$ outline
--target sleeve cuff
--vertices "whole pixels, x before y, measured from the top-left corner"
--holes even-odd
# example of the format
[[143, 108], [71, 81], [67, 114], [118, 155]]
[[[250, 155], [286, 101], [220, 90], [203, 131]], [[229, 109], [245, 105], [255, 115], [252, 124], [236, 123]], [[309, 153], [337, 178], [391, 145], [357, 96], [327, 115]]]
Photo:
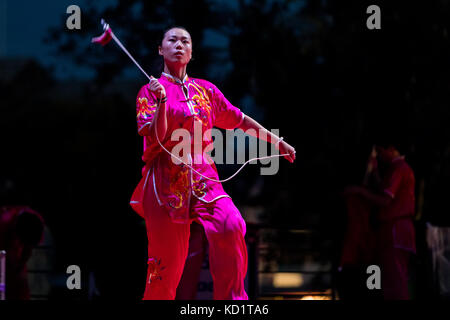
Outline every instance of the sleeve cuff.
[[242, 123], [244, 119], [245, 115], [242, 111], [241, 113], [241, 119], [238, 124], [237, 124], [235, 128], [239, 127]]
[[138, 129], [138, 134], [141, 134], [142, 130], [146, 127], [152, 123], [150, 122], [148, 122], [146, 123], [140, 127], [139, 131]]

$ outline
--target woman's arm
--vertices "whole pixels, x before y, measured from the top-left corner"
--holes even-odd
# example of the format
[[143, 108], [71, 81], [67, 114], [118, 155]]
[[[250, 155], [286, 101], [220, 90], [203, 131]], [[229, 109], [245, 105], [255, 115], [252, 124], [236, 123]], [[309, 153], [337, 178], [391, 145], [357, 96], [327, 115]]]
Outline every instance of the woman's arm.
[[392, 198], [385, 194], [377, 194], [365, 188], [362, 188], [359, 192], [360, 195], [370, 202], [380, 207], [385, 207], [391, 204], [392, 200]]
[[379, 194], [372, 192], [366, 188], [361, 186], [350, 186], [346, 187], [343, 193], [345, 196], [352, 195], [358, 195], [364, 198], [368, 201], [377, 206], [381, 207], [385, 207], [390, 205], [392, 201], [392, 197], [391, 197], [386, 194]]
[[[238, 128], [242, 130], [246, 133], [251, 135], [259, 139], [262, 139], [270, 143], [275, 144], [281, 139], [275, 135], [271, 132], [266, 129], [262, 126], [256, 121], [247, 115], [245, 115], [242, 122]], [[295, 159], [295, 149], [283, 140], [276, 146], [279, 148], [281, 154], [290, 154], [284, 157], [292, 163]], [[254, 130], [248, 130], [252, 128]]]
[[150, 130], [153, 130], [153, 127], [156, 123], [157, 129], [157, 135], [160, 141], [162, 142], [166, 134], [168, 125], [167, 126], [166, 104], [167, 98], [164, 86], [161, 85], [157, 79], [152, 77], [152, 78], [149, 84], [149, 90], [154, 93], [159, 101], [155, 114], [154, 120], [150, 126]]
[[166, 134], [168, 125], [167, 125], [166, 104], [165, 102], [161, 102], [157, 107], [156, 111], [155, 112], [155, 116], [154, 120], [150, 126], [150, 130], [153, 130], [153, 127], [156, 123], [157, 129], [157, 133], [158, 137], [161, 142], [163, 141]]

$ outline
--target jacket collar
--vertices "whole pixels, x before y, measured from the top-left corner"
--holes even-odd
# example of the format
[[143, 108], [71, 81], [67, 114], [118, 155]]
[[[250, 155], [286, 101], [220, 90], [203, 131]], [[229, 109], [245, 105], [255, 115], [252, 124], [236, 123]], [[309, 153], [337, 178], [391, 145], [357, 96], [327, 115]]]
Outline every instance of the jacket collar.
[[173, 76], [167, 73], [163, 72], [162, 71], [162, 76], [163, 76], [170, 82], [182, 85], [189, 81], [189, 78], [187, 74], [185, 76], [183, 80], [180, 80], [180, 79]]

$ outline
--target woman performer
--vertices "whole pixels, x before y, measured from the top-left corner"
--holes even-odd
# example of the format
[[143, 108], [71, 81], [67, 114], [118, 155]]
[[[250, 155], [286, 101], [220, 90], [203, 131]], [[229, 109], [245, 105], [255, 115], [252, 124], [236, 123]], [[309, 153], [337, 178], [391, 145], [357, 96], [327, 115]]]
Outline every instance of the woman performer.
[[255, 136], [276, 144], [279, 149], [291, 163], [295, 160], [295, 152], [294, 148], [271, 133], [230, 103], [215, 85], [205, 80], [187, 77], [186, 69], [192, 55], [192, 43], [190, 35], [185, 28], [176, 27], [167, 30], [159, 47], [159, 53], [164, 59], [164, 71], [159, 79], [152, 78], [150, 83], [141, 88], [137, 97], [137, 117], [138, 133], [144, 137], [144, 153], [142, 159], [146, 164], [143, 170], [143, 176], [134, 192], [130, 203], [135, 211], [146, 220], [148, 243], [148, 266], [147, 281], [143, 299], [174, 299], [182, 273], [188, 251], [190, 224], [195, 221], [203, 226], [209, 245], [210, 268], [214, 287], [213, 297], [217, 300], [248, 299], [244, 286], [244, 280], [247, 270], [247, 251], [244, 237], [246, 230], [245, 222], [228, 194], [226, 194], [220, 182], [210, 180], [205, 177], [218, 181], [218, 174], [213, 161], [204, 152], [183, 154], [182, 159], [193, 167], [195, 171], [179, 161], [175, 161], [173, 157], [162, 149], [158, 141], [168, 150], [175, 154], [172, 149], [180, 142], [172, 137], [175, 130], [182, 129], [188, 133], [188, 138], [196, 135], [195, 130], [201, 129], [200, 141], [189, 142], [189, 146], [203, 148], [212, 144], [211, 136], [203, 133], [214, 126], [225, 129], [255, 129]]

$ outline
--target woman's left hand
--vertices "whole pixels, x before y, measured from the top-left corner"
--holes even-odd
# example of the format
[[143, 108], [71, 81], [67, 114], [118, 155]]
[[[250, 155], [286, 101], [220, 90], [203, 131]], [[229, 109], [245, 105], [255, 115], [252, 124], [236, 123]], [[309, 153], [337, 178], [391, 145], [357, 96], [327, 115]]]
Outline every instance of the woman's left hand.
[[295, 149], [283, 140], [277, 146], [280, 152], [280, 154], [289, 154], [285, 156], [284, 157], [291, 163], [293, 163], [295, 159]]

